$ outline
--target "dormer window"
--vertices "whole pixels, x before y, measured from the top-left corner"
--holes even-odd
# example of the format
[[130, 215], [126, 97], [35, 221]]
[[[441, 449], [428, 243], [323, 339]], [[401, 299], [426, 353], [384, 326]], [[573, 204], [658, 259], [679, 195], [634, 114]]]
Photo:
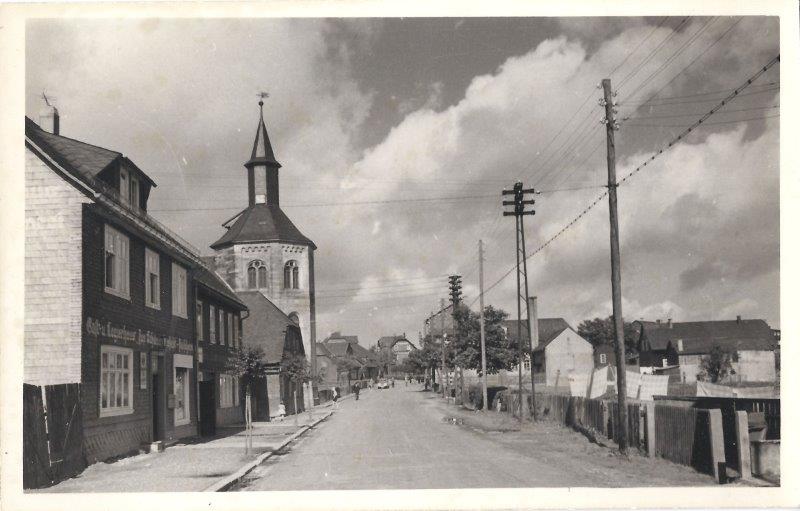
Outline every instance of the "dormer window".
[[128, 170], [124, 168], [120, 168], [120, 177], [119, 194], [122, 202], [137, 210], [140, 208], [140, 191], [138, 178], [130, 174]]

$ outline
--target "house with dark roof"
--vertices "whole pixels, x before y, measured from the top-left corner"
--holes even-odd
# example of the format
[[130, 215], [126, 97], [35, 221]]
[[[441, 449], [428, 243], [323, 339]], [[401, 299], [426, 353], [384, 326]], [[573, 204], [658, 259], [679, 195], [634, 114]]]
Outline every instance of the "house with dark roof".
[[747, 320], [738, 316], [735, 320], [686, 322], [660, 321], [639, 321], [633, 322], [639, 333], [638, 343], [641, 367], [659, 370], [670, 367], [678, 368], [678, 373], [682, 382], [690, 383], [696, 381], [701, 367], [702, 358], [710, 353], [713, 347], [718, 346], [730, 354], [734, 373], [730, 380], [742, 382], [772, 382], [777, 378], [775, 352], [778, 346], [778, 342], [772, 329], [764, 320], [756, 319]]
[[247, 314], [247, 307], [226, 282], [211, 269], [199, 264], [194, 273], [194, 280], [196, 288], [195, 307], [195, 335], [197, 344], [198, 378], [198, 397], [200, 401], [199, 431], [201, 435], [215, 435], [217, 426], [243, 423], [244, 406], [240, 378], [231, 370], [238, 352], [242, 345], [242, 316]]
[[340, 365], [348, 369], [348, 381], [351, 382], [356, 380], [375, 379], [379, 377], [379, 361], [376, 354], [360, 345], [357, 336], [353, 336], [343, 335], [339, 332], [335, 332], [328, 336], [322, 343]]
[[[238, 315], [246, 307], [207, 272], [199, 252], [148, 214], [148, 200], [156, 183], [128, 158], [118, 152], [61, 135], [58, 111], [48, 105], [38, 123], [25, 117], [25, 344], [24, 383], [37, 386], [79, 384], [82, 450], [87, 461], [92, 462], [140, 450], [140, 445], [198, 435], [198, 419], [206, 411], [198, 398], [198, 382], [203, 371], [198, 365], [197, 296], [206, 296], [225, 304], [225, 312]], [[211, 394], [219, 400], [219, 387], [213, 382]]]
[[[304, 411], [306, 403], [303, 386], [294, 382], [282, 370], [282, 364], [292, 358], [306, 356], [301, 329], [294, 320], [282, 311], [260, 291], [241, 291], [236, 294], [248, 307], [248, 316], [243, 322], [244, 337], [246, 344], [261, 348], [270, 370], [265, 382], [257, 385], [253, 393], [253, 411], [255, 420], [266, 420], [279, 415], [282, 404], [287, 415]], [[297, 405], [295, 409], [295, 397]]]
[[[562, 318], [539, 318], [538, 323], [538, 339], [534, 338], [533, 353], [533, 373], [535, 378], [541, 378], [547, 386], [568, 386], [568, 377], [572, 374], [589, 374], [594, 368], [593, 349], [591, 344], [583, 338]], [[525, 346], [529, 344], [530, 338], [526, 321], [506, 320], [503, 324], [503, 328], [510, 341], [515, 344], [520, 338]], [[530, 374], [530, 359], [524, 362], [523, 369]]]

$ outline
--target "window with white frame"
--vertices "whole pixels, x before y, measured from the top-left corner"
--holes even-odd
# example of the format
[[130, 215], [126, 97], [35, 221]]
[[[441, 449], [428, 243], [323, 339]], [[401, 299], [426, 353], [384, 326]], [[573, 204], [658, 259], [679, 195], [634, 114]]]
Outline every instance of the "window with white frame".
[[145, 247], [145, 302], [147, 306], [158, 309], [160, 306], [160, 258], [158, 253]]
[[218, 311], [218, 338], [219, 344], [225, 344], [226, 340], [225, 339], [226, 331], [225, 333], [224, 317], [224, 313], [222, 309], [218, 308], [217, 313]]
[[525, 371], [529, 371], [530, 369], [530, 358], [526, 357], [523, 361], [523, 368]]
[[193, 363], [192, 356], [176, 354], [173, 357], [173, 375], [174, 379], [173, 388], [173, 393], [175, 396], [174, 423], [176, 426], [190, 424], [190, 391], [191, 387], [190, 380], [190, 373]]
[[233, 346], [237, 348], [240, 344], [239, 333], [239, 315], [235, 314], [233, 317]]
[[220, 408], [228, 408], [234, 406], [234, 376], [226, 374], [222, 374], [219, 378], [220, 406]]
[[175, 263], [172, 263], [172, 314], [180, 317], [187, 318], [187, 274], [185, 269]]
[[112, 346], [101, 346], [100, 381], [100, 417], [128, 414], [133, 412], [133, 353], [131, 349]]
[[197, 299], [196, 304], [196, 337], [198, 341], [204, 341], [203, 330], [203, 302]]
[[233, 313], [227, 313], [227, 336], [226, 341], [229, 346], [235, 346], [235, 342], [233, 330]]
[[603, 353], [602, 352], [599, 356], [599, 361], [602, 365], [603, 364], [607, 363], [607, 355]]
[[208, 341], [212, 343], [217, 343], [216, 317], [216, 309], [214, 305], [210, 304], [209, 307], [209, 337]]
[[105, 291], [120, 297], [129, 299], [129, 238], [109, 225], [105, 225], [104, 276]]

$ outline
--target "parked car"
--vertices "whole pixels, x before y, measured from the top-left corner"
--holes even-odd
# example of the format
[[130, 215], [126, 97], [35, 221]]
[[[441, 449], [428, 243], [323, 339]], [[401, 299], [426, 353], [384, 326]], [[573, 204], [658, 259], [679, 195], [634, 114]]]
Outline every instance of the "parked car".
[[377, 387], [379, 389], [385, 389], [389, 388], [389, 382], [383, 379], [378, 382]]

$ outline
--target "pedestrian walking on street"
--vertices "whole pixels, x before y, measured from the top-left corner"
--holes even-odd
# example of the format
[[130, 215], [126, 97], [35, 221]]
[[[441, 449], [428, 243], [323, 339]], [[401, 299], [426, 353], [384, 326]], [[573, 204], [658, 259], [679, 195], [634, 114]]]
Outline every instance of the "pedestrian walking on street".
[[391, 387], [394, 388], [395, 384], [394, 378], [392, 378], [391, 381]]
[[353, 385], [353, 391], [355, 395], [355, 398], [356, 402], [359, 398], [360, 388], [360, 384], [361, 383], [357, 382]]
[[338, 389], [334, 386], [332, 393], [332, 398], [334, 405], [334, 409], [338, 409], [338, 395], [339, 397]]

